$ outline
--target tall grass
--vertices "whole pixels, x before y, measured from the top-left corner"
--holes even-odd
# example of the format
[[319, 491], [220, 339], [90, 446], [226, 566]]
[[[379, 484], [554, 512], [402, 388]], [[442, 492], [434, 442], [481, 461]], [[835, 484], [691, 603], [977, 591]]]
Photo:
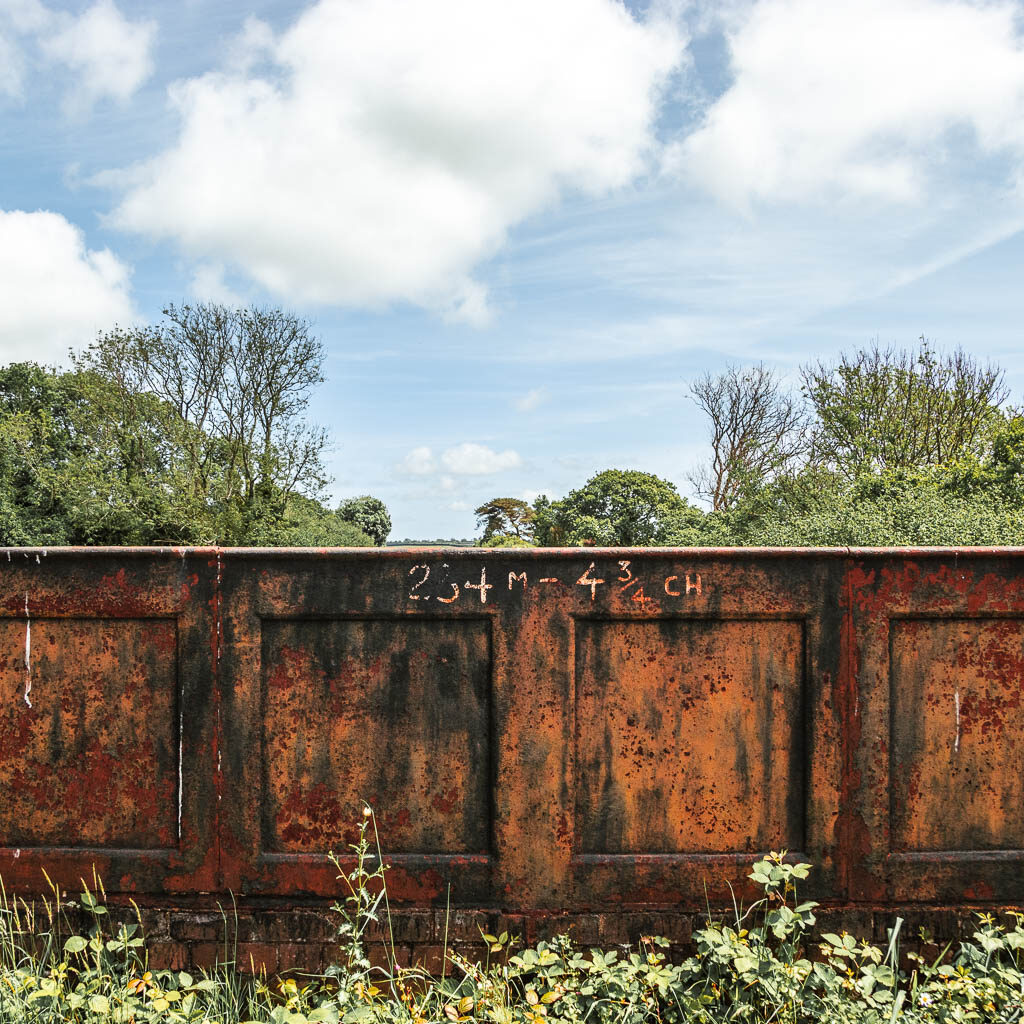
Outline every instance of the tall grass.
[[0, 1022], [40, 1024], [150, 1024], [239, 1024], [250, 1021], [266, 1024], [459, 1024], [486, 1020], [492, 1024], [722, 1024], [950, 1024], [973, 1021], [1024, 1024], [1024, 928], [1020, 914], [1003, 923], [980, 914], [972, 938], [930, 962], [900, 951], [902, 921], [896, 919], [884, 949], [845, 933], [812, 938], [816, 904], [799, 899], [797, 889], [811, 868], [774, 853], [755, 864], [751, 876], [763, 893], [750, 907], [736, 906], [729, 922], [709, 919], [695, 935], [691, 956], [672, 962], [666, 940], [647, 936], [633, 949], [582, 950], [566, 935], [522, 949], [514, 936], [481, 934], [488, 953], [481, 963], [446, 949], [441, 977], [397, 964], [392, 940], [384, 966], [372, 967], [366, 949], [367, 928], [390, 924], [385, 871], [371, 811], [361, 820], [351, 871], [334, 858], [342, 893], [337, 903], [340, 962], [320, 975], [272, 979], [239, 971], [230, 942], [215, 969], [198, 974], [150, 968], [140, 921], [111, 923], [101, 880], [94, 875], [72, 899], [51, 882], [48, 898], [32, 903], [10, 897], [0, 882]]

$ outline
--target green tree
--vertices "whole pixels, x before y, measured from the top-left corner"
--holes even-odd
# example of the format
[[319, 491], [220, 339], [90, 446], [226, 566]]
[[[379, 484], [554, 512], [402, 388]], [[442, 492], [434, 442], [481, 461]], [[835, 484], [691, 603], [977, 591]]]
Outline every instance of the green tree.
[[65, 373], [24, 362], [0, 368], [0, 541], [7, 544], [209, 544], [345, 546], [373, 543], [361, 529], [322, 506], [324, 434], [303, 418], [311, 388], [319, 381], [322, 350], [299, 320], [276, 311], [234, 310], [205, 306], [170, 310], [162, 326], [104, 333]]
[[480, 546], [484, 548], [511, 548], [536, 547], [535, 543], [531, 540], [514, 536], [509, 534], [495, 534], [487, 540], [481, 540]]
[[638, 471], [607, 470], [592, 477], [582, 488], [572, 491], [563, 499], [553, 502], [542, 496], [534, 505], [535, 540], [542, 546], [573, 546], [588, 545], [622, 547], [689, 544], [699, 541], [704, 515], [679, 495], [674, 484], [652, 474]]
[[376, 546], [383, 546], [386, 542], [392, 527], [390, 515], [384, 503], [380, 499], [367, 495], [345, 499], [339, 505], [336, 514], [342, 521], [353, 525], [370, 537]]
[[285, 311], [252, 307], [234, 310], [216, 304], [167, 306], [161, 324], [127, 330], [117, 328], [103, 334], [75, 360], [75, 369], [102, 381], [104, 391], [116, 404], [106, 419], [121, 435], [116, 438], [129, 475], [141, 473], [151, 449], [132, 433], [139, 421], [138, 407], [154, 400], [176, 415], [168, 442], [173, 451], [174, 491], [201, 506], [217, 506], [219, 541], [242, 544], [264, 531], [264, 521], [280, 519], [292, 494], [320, 497], [327, 480], [322, 459], [328, 441], [324, 431], [308, 422], [305, 416], [313, 389], [322, 382], [323, 346], [311, 333], [307, 322]]
[[521, 541], [529, 542], [532, 538], [532, 528], [533, 510], [527, 502], [520, 499], [507, 497], [492, 499], [478, 507], [474, 513], [477, 519], [477, 529], [483, 529], [481, 540], [486, 543], [499, 536], [509, 536]]
[[4, 493], [4, 529], [8, 543], [59, 544], [125, 544], [200, 541], [203, 510], [181, 500], [175, 485], [174, 457], [177, 423], [172, 411], [152, 395], [139, 394], [126, 404], [108, 380], [88, 371], [62, 373], [27, 363], [0, 368], [0, 447], [4, 452], [0, 484]]
[[257, 525], [252, 526], [247, 543], [253, 546], [322, 547], [363, 547], [374, 546], [376, 541], [356, 524], [342, 518], [315, 500], [300, 494], [290, 494], [280, 515], [259, 520]]
[[813, 457], [851, 481], [866, 473], [879, 473], [946, 465], [965, 457], [982, 455], [1001, 416], [1000, 411], [1008, 395], [1001, 368], [982, 365], [960, 348], [945, 356], [937, 355], [922, 336], [917, 350], [881, 349], [877, 344], [831, 364], [820, 363], [802, 368], [804, 391], [814, 413]]

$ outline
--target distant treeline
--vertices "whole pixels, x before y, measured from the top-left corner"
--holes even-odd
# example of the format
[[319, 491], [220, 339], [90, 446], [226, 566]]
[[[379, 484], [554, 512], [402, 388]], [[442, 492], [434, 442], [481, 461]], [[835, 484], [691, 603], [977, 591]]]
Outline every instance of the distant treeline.
[[635, 470], [605, 470], [559, 500], [541, 496], [531, 504], [516, 498], [495, 498], [475, 509], [485, 545], [879, 546], [1024, 544], [1024, 417], [1010, 402], [1001, 367], [981, 364], [961, 350], [939, 356], [923, 338], [915, 350], [871, 347], [828, 363], [803, 367], [798, 389], [788, 389], [777, 372], [763, 366], [733, 367], [718, 375], [706, 374], [691, 384], [690, 395], [707, 418], [711, 458], [688, 475], [695, 492], [711, 506], [707, 511], [689, 504], [670, 481]]

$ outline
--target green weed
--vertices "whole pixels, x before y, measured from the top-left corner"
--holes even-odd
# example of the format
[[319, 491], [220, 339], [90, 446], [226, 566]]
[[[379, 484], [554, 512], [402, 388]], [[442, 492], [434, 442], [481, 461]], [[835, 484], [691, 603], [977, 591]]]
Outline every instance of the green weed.
[[371, 966], [364, 937], [371, 923], [390, 924], [384, 864], [371, 810], [365, 810], [349, 871], [332, 855], [344, 893], [336, 904], [340, 962], [320, 976], [276, 979], [241, 974], [226, 943], [222, 963], [196, 977], [184, 971], [150, 970], [140, 921], [111, 925], [100, 878], [94, 877], [73, 900], [52, 883], [49, 898], [33, 904], [10, 898], [0, 882], [0, 1022], [15, 1024], [201, 1024], [316, 1024], [557, 1024], [962, 1024], [1024, 1024], [1024, 917], [1012, 913], [1005, 923], [983, 913], [971, 938], [929, 962], [913, 952], [900, 957], [901, 919], [896, 919], [884, 949], [847, 934], [827, 933], [812, 941], [817, 904], [800, 900], [797, 889], [811, 869], [776, 852], [755, 863], [751, 875], [763, 893], [750, 907], [736, 906], [729, 922], [710, 919], [695, 933], [692, 954], [681, 961], [669, 957], [667, 940], [646, 936], [634, 949], [584, 950], [566, 935], [522, 949], [515, 936], [480, 934], [488, 954], [476, 962], [446, 948], [441, 976], [397, 965], [392, 940], [384, 967]]

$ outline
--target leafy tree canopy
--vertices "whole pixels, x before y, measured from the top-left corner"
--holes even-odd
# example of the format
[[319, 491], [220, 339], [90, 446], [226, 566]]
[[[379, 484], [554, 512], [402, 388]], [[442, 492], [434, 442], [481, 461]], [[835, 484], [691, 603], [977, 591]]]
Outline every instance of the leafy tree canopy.
[[[167, 308], [161, 325], [107, 332], [74, 360], [66, 372], [25, 363], [0, 367], [0, 543], [20, 545], [96, 544], [185, 544], [345, 546], [374, 543], [358, 524], [323, 507], [325, 432], [307, 422], [305, 413], [312, 389], [320, 382], [323, 349], [302, 320], [277, 310], [234, 310], [206, 305]], [[376, 519], [378, 527], [387, 513], [381, 504]]]
[[1000, 411], [1008, 395], [1001, 368], [982, 365], [961, 349], [940, 357], [922, 336], [917, 350], [883, 349], [876, 345], [842, 357], [833, 365], [817, 364], [802, 369], [804, 390], [814, 418], [813, 458], [851, 480], [865, 473], [911, 470], [927, 466], [947, 465], [959, 459], [984, 454], [994, 428], [1003, 420]]
[[478, 529], [483, 529], [482, 542], [486, 544], [497, 536], [509, 536], [521, 541], [529, 541], [532, 537], [533, 510], [527, 502], [516, 498], [505, 497], [492, 499], [478, 507], [475, 511]]
[[679, 495], [674, 484], [655, 475], [639, 471], [611, 469], [595, 475], [585, 485], [559, 501], [551, 502], [542, 497], [534, 505], [535, 537], [540, 544], [573, 546], [586, 545], [629, 547], [687, 543], [693, 530], [698, 529], [705, 516]]
[[340, 520], [356, 527], [371, 538], [376, 546], [383, 546], [386, 542], [392, 527], [390, 515], [384, 503], [380, 499], [367, 495], [345, 499], [339, 506], [336, 513]]

